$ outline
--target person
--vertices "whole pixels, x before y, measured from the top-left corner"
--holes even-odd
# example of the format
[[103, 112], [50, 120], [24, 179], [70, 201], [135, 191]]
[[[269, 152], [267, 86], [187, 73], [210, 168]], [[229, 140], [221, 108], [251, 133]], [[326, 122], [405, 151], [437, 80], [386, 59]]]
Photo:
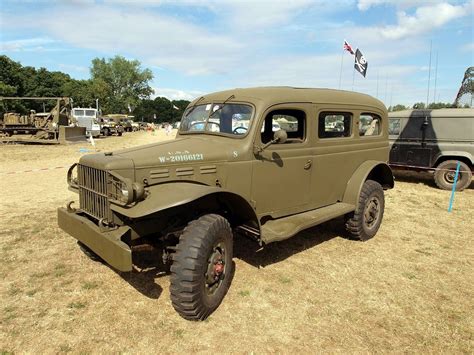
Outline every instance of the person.
[[170, 124], [167, 124], [165, 128], [166, 135], [168, 136], [171, 132], [172, 128]]

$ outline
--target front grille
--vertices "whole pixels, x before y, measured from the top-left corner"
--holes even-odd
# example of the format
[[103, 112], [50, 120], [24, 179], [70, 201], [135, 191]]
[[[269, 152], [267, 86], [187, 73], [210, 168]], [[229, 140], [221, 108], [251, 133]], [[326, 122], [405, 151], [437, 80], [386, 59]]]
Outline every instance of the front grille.
[[99, 220], [104, 218], [104, 221], [112, 221], [112, 213], [110, 209], [108, 198], [108, 175], [106, 171], [93, 168], [82, 165], [78, 165], [77, 171], [78, 175], [79, 195], [79, 201], [81, 210], [93, 217]]

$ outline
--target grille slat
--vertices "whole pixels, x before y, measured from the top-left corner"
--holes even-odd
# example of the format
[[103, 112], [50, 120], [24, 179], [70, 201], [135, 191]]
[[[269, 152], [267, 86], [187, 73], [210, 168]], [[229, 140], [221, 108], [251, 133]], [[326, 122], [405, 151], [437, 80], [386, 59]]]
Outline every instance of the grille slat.
[[112, 220], [112, 214], [109, 205], [107, 194], [107, 172], [102, 170], [97, 169], [81, 165], [78, 165], [79, 198], [80, 202], [80, 207], [84, 212], [97, 219], [102, 219], [110, 221]]

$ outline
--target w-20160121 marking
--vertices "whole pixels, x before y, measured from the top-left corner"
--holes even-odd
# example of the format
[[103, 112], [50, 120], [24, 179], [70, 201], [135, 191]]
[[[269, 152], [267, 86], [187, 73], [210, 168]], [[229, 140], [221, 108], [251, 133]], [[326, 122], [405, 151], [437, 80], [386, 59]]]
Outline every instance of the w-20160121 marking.
[[162, 156], [159, 157], [159, 159], [160, 163], [171, 162], [177, 162], [196, 161], [203, 160], [203, 154], [197, 153], [199, 154], [189, 154], [173, 155], [168, 157]]

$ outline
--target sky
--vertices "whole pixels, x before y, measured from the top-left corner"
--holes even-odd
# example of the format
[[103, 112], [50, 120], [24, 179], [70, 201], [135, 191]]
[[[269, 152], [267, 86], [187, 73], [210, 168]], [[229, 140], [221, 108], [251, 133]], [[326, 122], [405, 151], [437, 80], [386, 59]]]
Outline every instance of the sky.
[[[321, 87], [363, 92], [378, 98], [388, 106], [398, 104], [411, 105], [416, 102], [453, 102], [467, 67], [474, 66], [474, 0], [445, 1], [431, 0], [211, 0], [61, 0], [0, 0], [0, 52], [25, 66], [43, 67], [64, 72], [77, 79], [90, 79], [89, 67], [93, 58], [109, 58], [117, 55], [139, 60], [144, 68], [150, 68], [155, 76], [151, 83], [156, 95], [171, 99], [191, 99], [206, 93], [239, 87], [272, 86]], [[353, 70], [354, 57], [342, 48], [345, 39], [354, 49], [359, 48], [369, 63], [366, 79]]]

